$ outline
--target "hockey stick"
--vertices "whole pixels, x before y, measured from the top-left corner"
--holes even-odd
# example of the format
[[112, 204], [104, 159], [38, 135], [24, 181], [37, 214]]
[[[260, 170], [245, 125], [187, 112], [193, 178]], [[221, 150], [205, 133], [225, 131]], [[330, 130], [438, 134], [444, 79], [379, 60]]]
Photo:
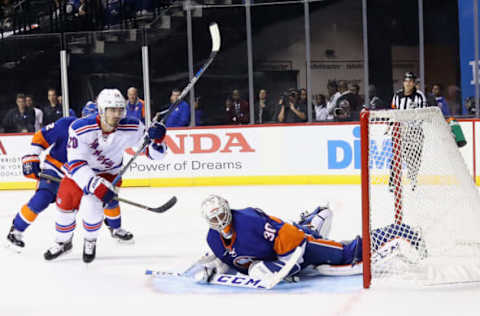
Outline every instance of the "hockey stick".
[[[286, 277], [287, 277], [293, 267], [304, 253], [304, 247], [297, 247], [286, 264], [277, 272], [273, 273], [273, 275], [266, 279], [254, 279], [246, 275], [238, 273], [236, 274], [228, 274], [214, 273], [208, 280], [208, 282], [200, 282], [202, 283], [248, 288], [253, 288], [270, 289], [274, 287]], [[170, 279], [189, 279], [198, 283], [200, 283], [199, 281], [187, 274], [195, 264], [182, 273], [146, 270], [145, 275], [151, 275], [157, 278]]]
[[[131, 201], [117, 196], [113, 198], [115, 200], [144, 209], [155, 213], [162, 213], [168, 210], [176, 204], [177, 200], [178, 199], [174, 196], [169, 200], [165, 203], [160, 206], [155, 208], [146, 206], [142, 204]], [[61, 182], [61, 179], [44, 173], [39, 173], [39, 177], [59, 183]]]
[[160, 279], [183, 279], [183, 280], [187, 279], [200, 284], [211, 284], [236, 287], [249, 288], [265, 289], [267, 287], [263, 285], [263, 280], [256, 280], [246, 275], [238, 273], [239, 274], [214, 274], [211, 278], [208, 283], [205, 283], [197, 281], [193, 278], [188, 276], [184, 273], [180, 273], [160, 271], [146, 270], [144, 274]]
[[[218, 52], [220, 48], [221, 43], [221, 39], [219, 29], [217, 23], [212, 22], [209, 27], [212, 43], [212, 47], [210, 55], [207, 61], [194, 76], [187, 86], [183, 89], [180, 95], [176, 101], [168, 110], [159, 123], [163, 124], [173, 111], [177, 108], [181, 101], [189, 92], [201, 76], [213, 61]], [[143, 143], [139, 149], [135, 152], [133, 156], [130, 160], [122, 169], [112, 183], [115, 186], [120, 179], [140, 153], [144, 151], [151, 141], [147, 134]]]

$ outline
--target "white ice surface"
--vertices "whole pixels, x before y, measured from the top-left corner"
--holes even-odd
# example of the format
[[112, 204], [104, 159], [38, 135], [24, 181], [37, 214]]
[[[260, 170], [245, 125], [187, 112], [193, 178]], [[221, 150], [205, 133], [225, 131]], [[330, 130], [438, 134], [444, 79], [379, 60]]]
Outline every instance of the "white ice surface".
[[[26, 248], [20, 255], [4, 247], [6, 234], [17, 211], [32, 195], [34, 191], [0, 191], [0, 316], [21, 315], [124, 315], [238, 315], [253, 314], [326, 316], [355, 315], [445, 315], [452, 316], [480, 314], [480, 285], [434, 288], [418, 290], [393, 288], [363, 290], [361, 277], [333, 277], [308, 279], [296, 284], [282, 284], [270, 291], [236, 289], [219, 286], [203, 286], [186, 281], [154, 280], [144, 275], [145, 269], [172, 271], [182, 271], [201, 255], [205, 248], [206, 227], [199, 214], [200, 201], [211, 193], [224, 195], [230, 202], [232, 208], [251, 206], [260, 207], [270, 214], [286, 219], [296, 219], [301, 209], [311, 209], [328, 200], [335, 213], [331, 239], [350, 239], [360, 233], [360, 193], [357, 186], [309, 186], [190, 187], [186, 188], [136, 188], [122, 189], [121, 196], [156, 207], [174, 194], [179, 200], [176, 206], [164, 214], [156, 214], [122, 204], [123, 227], [135, 233], [135, 245], [122, 245], [113, 240], [103, 227], [97, 246], [97, 259], [88, 266], [81, 261], [83, 227], [78, 225], [72, 252], [52, 262], [43, 260], [43, 252], [52, 244], [54, 236], [54, 207], [50, 206], [25, 233]], [[81, 213], [76, 220], [81, 224]]]

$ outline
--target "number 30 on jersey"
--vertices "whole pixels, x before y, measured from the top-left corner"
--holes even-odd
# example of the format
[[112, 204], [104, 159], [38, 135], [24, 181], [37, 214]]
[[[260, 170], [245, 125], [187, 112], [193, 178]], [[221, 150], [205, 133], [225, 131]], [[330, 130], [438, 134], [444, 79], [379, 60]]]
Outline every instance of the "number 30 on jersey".
[[275, 237], [276, 230], [272, 227], [270, 223], [267, 222], [264, 227], [264, 238], [272, 242], [274, 241]]

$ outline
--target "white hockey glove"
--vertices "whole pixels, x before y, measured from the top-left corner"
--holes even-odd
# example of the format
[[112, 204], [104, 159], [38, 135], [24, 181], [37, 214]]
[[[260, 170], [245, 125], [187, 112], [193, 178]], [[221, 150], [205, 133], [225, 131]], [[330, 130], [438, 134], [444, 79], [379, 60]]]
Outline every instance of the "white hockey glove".
[[99, 176], [94, 176], [89, 181], [86, 188], [88, 193], [90, 193], [94, 195], [105, 204], [108, 203], [115, 198], [117, 194], [115, 189], [113, 185], [107, 180]]
[[229, 268], [229, 266], [221, 261], [221, 260], [213, 256], [213, 260], [203, 263], [199, 263], [200, 266], [197, 272], [195, 273], [194, 278], [197, 282], [204, 283], [209, 283], [214, 275], [218, 273], [221, 274], [227, 272]]

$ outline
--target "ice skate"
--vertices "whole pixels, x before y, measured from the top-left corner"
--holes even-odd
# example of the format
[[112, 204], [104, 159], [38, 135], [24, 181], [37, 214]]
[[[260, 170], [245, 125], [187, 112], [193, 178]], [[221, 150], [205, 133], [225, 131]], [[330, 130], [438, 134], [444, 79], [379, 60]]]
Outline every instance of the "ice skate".
[[14, 225], [12, 224], [11, 228], [7, 236], [7, 240], [9, 241], [8, 246], [12, 247], [15, 251], [20, 252], [22, 251], [25, 245], [24, 241], [22, 240], [23, 238], [23, 234], [22, 232], [15, 229]]
[[72, 239], [69, 240], [65, 242], [56, 242], [55, 245], [48, 249], [44, 254], [44, 258], [47, 260], [52, 260], [68, 252], [72, 249]]
[[90, 263], [95, 259], [96, 251], [96, 239], [90, 240], [86, 239], [84, 240], [83, 255], [83, 261], [86, 263]]

